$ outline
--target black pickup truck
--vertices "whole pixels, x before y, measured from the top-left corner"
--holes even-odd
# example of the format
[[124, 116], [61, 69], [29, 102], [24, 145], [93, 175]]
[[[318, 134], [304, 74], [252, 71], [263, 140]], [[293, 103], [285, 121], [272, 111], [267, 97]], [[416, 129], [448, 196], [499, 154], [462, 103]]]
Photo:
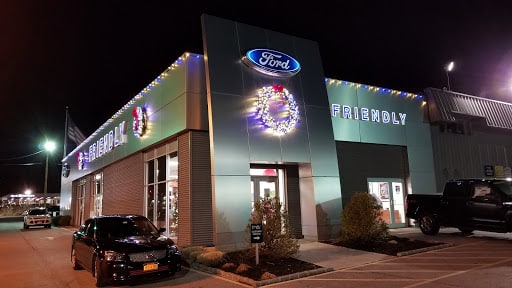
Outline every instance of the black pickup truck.
[[475, 230], [489, 231], [494, 232], [512, 232], [512, 181], [505, 179], [460, 179], [458, 180], [451, 180], [446, 183], [442, 195], [436, 194], [408, 194], [406, 198], [406, 217], [415, 220], [424, 234], [430, 235], [434, 235], [438, 233], [441, 226], [446, 227], [453, 227], [457, 228], [464, 233], [470, 233]]

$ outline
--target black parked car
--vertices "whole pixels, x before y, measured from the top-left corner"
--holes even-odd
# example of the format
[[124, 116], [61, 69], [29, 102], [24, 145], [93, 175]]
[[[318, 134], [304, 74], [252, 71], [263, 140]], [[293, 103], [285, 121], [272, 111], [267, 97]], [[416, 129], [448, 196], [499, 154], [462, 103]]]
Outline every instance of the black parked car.
[[161, 235], [165, 228], [158, 229], [148, 218], [140, 215], [105, 215], [87, 219], [80, 229], [73, 233], [71, 252], [71, 261], [75, 270], [83, 268], [91, 272], [96, 279], [96, 286], [99, 287], [118, 282], [131, 281], [146, 275], [162, 274], [173, 275], [181, 269], [181, 262], [180, 251], [170, 238]]

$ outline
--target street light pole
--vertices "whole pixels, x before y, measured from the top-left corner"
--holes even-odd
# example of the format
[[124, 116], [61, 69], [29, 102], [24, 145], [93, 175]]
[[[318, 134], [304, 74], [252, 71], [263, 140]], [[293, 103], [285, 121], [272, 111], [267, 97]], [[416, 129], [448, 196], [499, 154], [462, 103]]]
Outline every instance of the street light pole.
[[46, 200], [47, 196], [47, 190], [48, 172], [48, 156], [49, 152], [47, 150], [46, 152], [46, 157], [45, 174], [44, 191], [43, 202], [44, 200], [44, 208], [48, 207], [47, 206]]
[[446, 71], [448, 91], [451, 91], [450, 85], [449, 72], [451, 72], [453, 70], [454, 66], [454, 62], [452, 60], [450, 63], [446, 65], [445, 70]]
[[44, 149], [46, 152], [46, 153], [45, 174], [43, 199], [44, 203], [44, 208], [48, 207], [47, 206], [47, 192], [48, 172], [48, 163], [49, 153], [50, 153], [54, 150], [56, 145], [54, 142], [48, 141], [44, 144]]

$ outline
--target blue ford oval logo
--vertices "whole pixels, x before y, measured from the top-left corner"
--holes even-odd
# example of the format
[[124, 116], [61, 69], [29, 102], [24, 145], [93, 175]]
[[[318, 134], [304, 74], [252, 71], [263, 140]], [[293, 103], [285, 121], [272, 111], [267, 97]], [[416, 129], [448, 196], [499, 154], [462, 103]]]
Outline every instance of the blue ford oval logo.
[[262, 73], [273, 76], [282, 77], [290, 77], [298, 73], [301, 69], [300, 65], [298, 61], [292, 57], [284, 53], [278, 51], [267, 49], [253, 49], [248, 51], [242, 60], [248, 66]]

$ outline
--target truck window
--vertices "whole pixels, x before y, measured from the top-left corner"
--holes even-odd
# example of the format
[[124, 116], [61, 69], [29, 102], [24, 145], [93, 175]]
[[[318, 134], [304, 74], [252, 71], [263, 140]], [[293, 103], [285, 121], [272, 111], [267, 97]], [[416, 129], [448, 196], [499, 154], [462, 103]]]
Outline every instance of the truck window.
[[466, 190], [464, 189], [464, 185], [462, 181], [450, 181], [445, 184], [445, 188], [443, 194], [447, 197], [468, 197]]
[[483, 197], [488, 196], [491, 194], [491, 189], [489, 185], [485, 183], [475, 183], [473, 187], [473, 198], [479, 197]]
[[506, 195], [508, 196], [512, 196], [512, 181], [508, 181], [502, 180], [503, 181], [498, 181], [494, 182], [495, 188], [496, 186], [498, 190], [502, 192]]

